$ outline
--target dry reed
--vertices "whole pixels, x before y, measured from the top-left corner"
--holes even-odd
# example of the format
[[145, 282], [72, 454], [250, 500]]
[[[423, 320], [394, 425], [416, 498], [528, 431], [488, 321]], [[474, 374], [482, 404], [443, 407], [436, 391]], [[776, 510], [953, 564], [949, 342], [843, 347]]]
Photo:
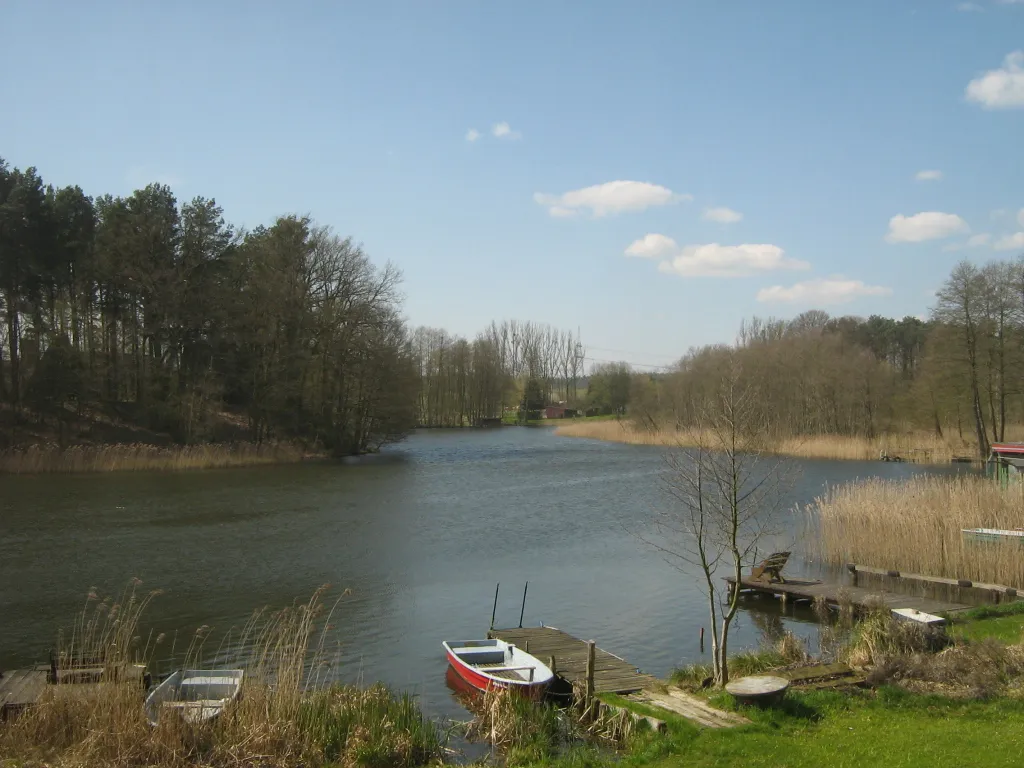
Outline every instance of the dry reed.
[[[0, 730], [0, 763], [76, 767], [93, 766], [191, 768], [195, 766], [229, 767], [258, 765], [284, 768], [328, 764], [348, 766], [418, 766], [436, 760], [443, 753], [439, 733], [409, 697], [395, 697], [381, 686], [315, 688], [326, 664], [324, 645], [330, 612], [324, 607], [322, 589], [307, 602], [273, 613], [258, 612], [246, 627], [239, 644], [246, 655], [236, 663], [246, 669], [241, 698], [213, 722], [190, 723], [164, 718], [153, 728], [146, 719], [140, 682], [123, 675], [105, 675], [100, 685], [65, 684], [48, 686], [41, 701]], [[62, 665], [99, 662], [105, 665], [136, 659], [155, 648], [159, 641], [142, 644], [137, 622], [150, 597], [136, 597], [134, 585], [121, 602], [97, 601], [92, 593], [58, 657]], [[188, 666], [200, 654], [206, 627], [199, 629], [182, 666]], [[316, 644], [317, 624], [323, 624]]]
[[[876, 460], [883, 454], [926, 463], [947, 463], [955, 456], [975, 454], [972, 444], [955, 438], [945, 439], [928, 432], [909, 432], [884, 435], [874, 438], [834, 435], [801, 436], [780, 438], [769, 447], [772, 453], [794, 457], [845, 460]], [[695, 445], [701, 438], [690, 431], [661, 428], [651, 429], [643, 428], [628, 420], [610, 420], [568, 424], [557, 428], [555, 433], [561, 436], [596, 439], [630, 444], [686, 447]]]
[[962, 536], [962, 529], [980, 527], [1005, 529], [1024, 528], [1024, 484], [1011, 484], [1005, 489], [991, 480], [976, 476], [934, 477], [920, 476], [898, 482], [875, 479], [846, 484], [830, 489], [809, 508], [819, 529], [821, 553], [825, 560], [834, 564], [852, 563], [948, 578], [958, 578], [1024, 588], [1024, 571], [1021, 566], [1021, 544], [979, 543]]
[[64, 449], [52, 444], [37, 445], [0, 452], [0, 473], [21, 474], [207, 469], [297, 462], [306, 457], [306, 453], [300, 446], [289, 443], [266, 442], [257, 444], [243, 442], [164, 447], [144, 444], [77, 445]]

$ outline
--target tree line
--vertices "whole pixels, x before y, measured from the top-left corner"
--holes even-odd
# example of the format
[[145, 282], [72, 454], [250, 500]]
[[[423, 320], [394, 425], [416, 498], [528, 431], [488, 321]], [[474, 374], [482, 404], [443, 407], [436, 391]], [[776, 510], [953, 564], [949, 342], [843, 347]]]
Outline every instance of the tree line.
[[58, 426], [62, 443], [73, 419], [100, 416], [166, 433], [181, 444], [213, 440], [241, 431], [250, 440], [285, 439], [307, 441], [342, 454], [362, 452], [402, 438], [415, 426], [459, 426], [499, 418], [508, 409], [534, 414], [552, 399], [575, 400], [585, 359], [579, 336], [534, 322], [495, 322], [471, 341], [429, 327], [410, 330], [401, 315], [398, 271], [393, 265], [376, 266], [358, 245], [306, 217], [286, 216], [247, 232], [229, 225], [215, 200], [201, 197], [180, 203], [167, 185], [152, 184], [129, 195], [88, 197], [79, 186], [47, 186], [34, 168], [19, 170], [0, 159], [0, 398], [11, 428], [0, 433], [0, 445], [17, 442], [17, 425], [29, 416]]
[[698, 409], [712, 397], [732, 366], [738, 365], [749, 382], [755, 382], [763, 418], [769, 418], [779, 436], [834, 435], [874, 437], [887, 432], [925, 430], [976, 444], [980, 455], [987, 455], [991, 443], [1007, 439], [1008, 427], [1024, 421], [1024, 257], [977, 266], [966, 261], [957, 265], [943, 285], [927, 318], [833, 317], [821, 310], [810, 310], [791, 320], [756, 317], [742, 324], [734, 345], [713, 345], [691, 350], [665, 372], [654, 374], [633, 373], [626, 399], [631, 415], [660, 425], [687, 426], [698, 421]]
[[501, 417], [510, 410], [523, 418], [535, 418], [545, 405], [554, 402], [576, 403], [580, 398], [579, 382], [584, 373], [585, 349], [578, 335], [534, 322], [505, 321], [501, 323], [493, 322], [472, 341], [452, 335], [441, 329], [419, 327], [413, 334], [413, 350], [418, 363], [421, 383], [418, 402], [420, 423], [425, 426], [461, 426]]
[[34, 168], [19, 170], [0, 160], [0, 395], [15, 425], [25, 410], [63, 424], [74, 416], [106, 408], [124, 421], [167, 432], [183, 444], [216, 437], [217, 415], [227, 407], [243, 415], [247, 435], [256, 442], [271, 438], [308, 439], [340, 453], [362, 452], [403, 436], [416, 422], [417, 370], [410, 337], [399, 313], [398, 272], [393, 266], [376, 267], [358, 245], [305, 217], [283, 216], [269, 226], [241, 232], [226, 222], [215, 200], [197, 197], [180, 205], [167, 185], [152, 184], [125, 197], [106, 195], [91, 199], [77, 186], [46, 186]]

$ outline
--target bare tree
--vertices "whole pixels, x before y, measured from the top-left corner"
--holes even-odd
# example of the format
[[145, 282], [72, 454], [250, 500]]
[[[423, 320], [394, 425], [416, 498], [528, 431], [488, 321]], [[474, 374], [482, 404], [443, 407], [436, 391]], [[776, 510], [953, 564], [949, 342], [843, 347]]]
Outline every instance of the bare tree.
[[770, 422], [764, 417], [755, 385], [743, 376], [738, 356], [733, 356], [715, 391], [693, 406], [694, 421], [678, 448], [667, 455], [664, 485], [670, 503], [656, 514], [657, 540], [642, 537], [676, 568], [703, 581], [710, 613], [714, 684], [724, 686], [729, 680], [728, 659], [729, 633], [739, 606], [739, 589], [728, 589], [721, 578], [725, 573], [738, 586], [744, 566], [751, 564], [758, 549], [774, 534], [773, 525], [781, 505], [783, 486], [789, 479], [788, 463], [765, 453], [765, 441], [770, 435]]

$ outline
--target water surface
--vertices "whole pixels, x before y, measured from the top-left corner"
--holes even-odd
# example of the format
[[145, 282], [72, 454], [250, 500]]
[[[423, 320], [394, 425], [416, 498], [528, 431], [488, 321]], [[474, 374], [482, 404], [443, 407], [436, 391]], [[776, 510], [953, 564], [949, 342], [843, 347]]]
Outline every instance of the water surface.
[[[652, 512], [667, 504], [659, 478], [665, 467], [663, 449], [557, 437], [550, 429], [504, 428], [491, 430], [424, 431], [377, 456], [357, 461], [201, 472], [0, 477], [0, 669], [37, 661], [53, 644], [57, 628], [70, 622], [93, 586], [103, 595], [119, 591], [132, 576], [165, 591], [148, 610], [146, 625], [188, 636], [202, 623], [214, 627], [214, 641], [230, 627], [240, 628], [255, 608], [286, 605], [326, 583], [353, 593], [340, 604], [332, 639], [342, 643], [341, 679], [379, 680], [418, 693], [431, 714], [461, 716], [446, 686], [442, 639], [483, 637], [489, 625], [496, 582], [501, 583], [496, 625], [518, 625], [524, 582], [530, 581], [524, 624], [550, 624], [598, 643], [658, 676], [678, 664], [700, 659], [699, 629], [707, 624], [705, 600], [696, 581], [674, 569], [642, 540], [658, 537]], [[875, 462], [798, 461], [799, 476], [787, 495], [787, 509], [810, 501], [827, 485], [867, 476], [900, 477], [939, 469]], [[791, 548], [803, 527], [802, 514], [788, 510], [775, 546]], [[746, 612], [739, 617], [733, 648], [758, 643], [758, 623]], [[809, 635], [810, 625], [788, 616], [784, 622]], [[811, 571], [814, 564], [796, 562], [789, 569]]]

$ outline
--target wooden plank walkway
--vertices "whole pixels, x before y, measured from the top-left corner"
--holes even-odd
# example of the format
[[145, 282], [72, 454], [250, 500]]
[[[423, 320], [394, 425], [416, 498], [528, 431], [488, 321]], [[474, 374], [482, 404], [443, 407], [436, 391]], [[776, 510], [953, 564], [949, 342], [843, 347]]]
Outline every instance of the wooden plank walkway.
[[[555, 660], [555, 671], [558, 676], [570, 683], [585, 684], [588, 647], [586, 642], [556, 628], [542, 626], [491, 630], [487, 636], [511, 643], [536, 657], [544, 663], [549, 663], [552, 656]], [[594, 693], [632, 693], [655, 685], [658, 681], [653, 677], [642, 673], [633, 665], [621, 658], [600, 648], [595, 648]]]
[[741, 715], [717, 709], [701, 699], [676, 688], [667, 688], [662, 691], [646, 690], [628, 695], [627, 699], [676, 714], [700, 726], [708, 728], [722, 728], [750, 724], [749, 720]]
[[[824, 598], [829, 605], [839, 605], [842, 592], [854, 606], [862, 608], [880, 600], [889, 609], [909, 608], [935, 615], [966, 610], [970, 605], [865, 588], [824, 583], [812, 580], [791, 579], [787, 578], [785, 583], [773, 582], [742, 578], [740, 584], [741, 590], [776, 596], [786, 601], [806, 600], [813, 603], [819, 597]], [[734, 578], [725, 579], [731, 588], [734, 584]]]
[[0, 719], [6, 719], [37, 702], [47, 685], [47, 668], [38, 669], [8, 670], [0, 674]]

